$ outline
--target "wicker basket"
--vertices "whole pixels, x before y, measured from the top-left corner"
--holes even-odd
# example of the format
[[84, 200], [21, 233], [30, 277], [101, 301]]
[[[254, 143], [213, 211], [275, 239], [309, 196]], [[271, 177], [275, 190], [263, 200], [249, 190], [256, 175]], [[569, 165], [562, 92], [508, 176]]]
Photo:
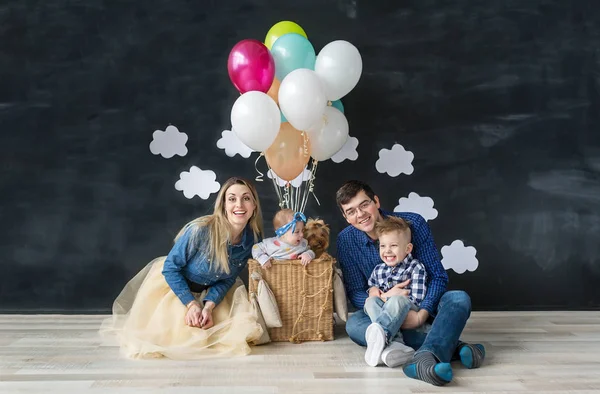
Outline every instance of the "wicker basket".
[[253, 272], [258, 271], [269, 286], [275, 297], [279, 310], [282, 322], [282, 327], [268, 329], [271, 340], [275, 342], [290, 341], [296, 343], [304, 341], [325, 341], [334, 339], [333, 330], [334, 326], [333, 309], [333, 291], [332, 278], [335, 261], [331, 256], [325, 253], [318, 259], [314, 260], [304, 268], [298, 260], [275, 260], [271, 269], [262, 269], [257, 261], [252, 259], [248, 259], [249, 281], [249, 292], [256, 292], [258, 281], [251, 278]]

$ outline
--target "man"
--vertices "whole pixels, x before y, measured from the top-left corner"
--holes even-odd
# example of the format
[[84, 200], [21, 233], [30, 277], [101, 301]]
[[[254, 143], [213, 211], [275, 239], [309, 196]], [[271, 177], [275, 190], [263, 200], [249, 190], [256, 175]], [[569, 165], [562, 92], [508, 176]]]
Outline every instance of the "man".
[[[468, 368], [478, 368], [486, 355], [482, 344], [468, 344], [458, 340], [470, 315], [471, 305], [469, 296], [463, 291], [446, 291], [448, 277], [439, 259], [436, 246], [427, 223], [419, 214], [406, 212], [386, 212], [380, 209], [380, 203], [370, 186], [363, 182], [353, 180], [345, 183], [336, 193], [336, 201], [346, 220], [350, 225], [340, 232], [337, 239], [337, 257], [343, 276], [349, 300], [358, 310], [350, 316], [346, 324], [346, 330], [353, 342], [366, 347], [365, 332], [371, 321], [363, 309], [368, 293], [368, 279], [373, 269], [380, 261], [379, 248], [375, 231], [375, 223], [390, 215], [400, 217], [409, 222], [412, 232], [413, 254], [424, 266], [428, 276], [427, 291], [419, 312], [410, 311], [401, 327], [404, 342], [417, 351], [407, 353], [392, 341], [382, 353], [381, 361], [391, 368], [405, 363], [403, 371], [409, 377], [440, 386], [449, 383], [452, 379], [451, 359], [459, 359]], [[385, 296], [406, 295], [410, 292], [405, 289], [409, 280], [391, 289]], [[433, 323], [424, 327], [425, 320]]]

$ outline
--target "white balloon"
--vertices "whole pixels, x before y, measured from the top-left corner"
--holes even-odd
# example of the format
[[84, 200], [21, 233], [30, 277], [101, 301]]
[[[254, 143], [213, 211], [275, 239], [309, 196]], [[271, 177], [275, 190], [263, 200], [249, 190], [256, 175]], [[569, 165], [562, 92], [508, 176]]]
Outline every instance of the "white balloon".
[[313, 70], [305, 69], [296, 69], [288, 74], [281, 83], [278, 94], [279, 105], [283, 114], [289, 123], [295, 128], [302, 131], [318, 123], [327, 105], [327, 101], [323, 87], [319, 78]]
[[240, 96], [235, 102], [231, 111], [231, 117], [232, 129], [241, 142], [250, 148], [255, 151], [262, 152], [266, 150], [273, 142], [278, 134], [281, 122], [280, 113], [279, 109], [275, 101], [265, 93], [258, 91], [249, 91]]
[[346, 95], [356, 86], [360, 78], [362, 71], [362, 58], [357, 48], [352, 44], [343, 40], [338, 40], [329, 43], [322, 48], [317, 57], [315, 65], [315, 71], [321, 80], [328, 100], [333, 101], [337, 100]]
[[307, 132], [309, 138], [311, 149], [311, 155], [315, 160], [320, 161], [327, 160], [337, 153], [345, 144], [349, 136], [349, 127], [348, 122], [344, 114], [336, 108], [328, 106], [325, 110], [321, 123], [310, 128]]

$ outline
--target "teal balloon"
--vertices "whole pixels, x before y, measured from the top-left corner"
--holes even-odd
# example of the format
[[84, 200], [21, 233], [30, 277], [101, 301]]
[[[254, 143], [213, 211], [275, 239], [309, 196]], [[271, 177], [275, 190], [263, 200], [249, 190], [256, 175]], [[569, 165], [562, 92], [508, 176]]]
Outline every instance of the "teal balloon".
[[342, 100], [337, 100], [332, 102], [332, 107], [337, 108], [340, 112], [344, 113], [344, 107], [341, 101]]
[[279, 81], [283, 81], [284, 77], [294, 70], [301, 68], [306, 68], [311, 70], [315, 69], [316, 55], [313, 45], [303, 36], [296, 33], [289, 33], [283, 35], [277, 39], [271, 48], [271, 53], [273, 57], [275, 65], [275, 76]]
[[283, 113], [280, 111], [281, 117], [281, 123], [287, 122], [287, 120]]

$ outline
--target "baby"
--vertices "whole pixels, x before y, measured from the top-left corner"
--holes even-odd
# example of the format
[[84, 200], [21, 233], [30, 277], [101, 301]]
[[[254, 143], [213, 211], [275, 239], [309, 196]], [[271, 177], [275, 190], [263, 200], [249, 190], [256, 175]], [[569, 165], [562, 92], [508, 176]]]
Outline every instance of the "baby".
[[253, 246], [252, 253], [253, 258], [259, 262], [263, 268], [271, 268], [271, 260], [290, 260], [301, 259], [301, 263], [305, 266], [315, 257], [315, 253], [308, 247], [308, 242], [303, 236], [303, 231], [306, 218], [304, 214], [300, 212], [295, 212], [290, 209], [282, 209], [274, 215], [273, 223], [277, 237], [267, 238]]
[[[427, 274], [423, 265], [411, 255], [413, 246], [411, 242], [411, 230], [407, 222], [397, 217], [390, 216], [377, 224], [375, 228], [379, 243], [381, 263], [375, 266], [368, 282], [369, 288], [369, 295], [364, 306], [364, 311], [370, 318], [372, 322], [367, 328], [365, 336], [367, 343], [367, 349], [365, 355], [365, 360], [368, 365], [375, 366], [380, 363], [383, 349], [394, 340], [394, 347], [401, 348], [406, 353], [411, 353], [415, 351], [404, 344], [400, 327], [410, 310], [418, 311], [417, 316], [420, 321], [425, 317], [419, 310], [425, 295]], [[410, 284], [404, 288], [410, 291], [408, 296], [393, 296], [389, 297], [385, 294], [396, 285], [410, 279]]]

